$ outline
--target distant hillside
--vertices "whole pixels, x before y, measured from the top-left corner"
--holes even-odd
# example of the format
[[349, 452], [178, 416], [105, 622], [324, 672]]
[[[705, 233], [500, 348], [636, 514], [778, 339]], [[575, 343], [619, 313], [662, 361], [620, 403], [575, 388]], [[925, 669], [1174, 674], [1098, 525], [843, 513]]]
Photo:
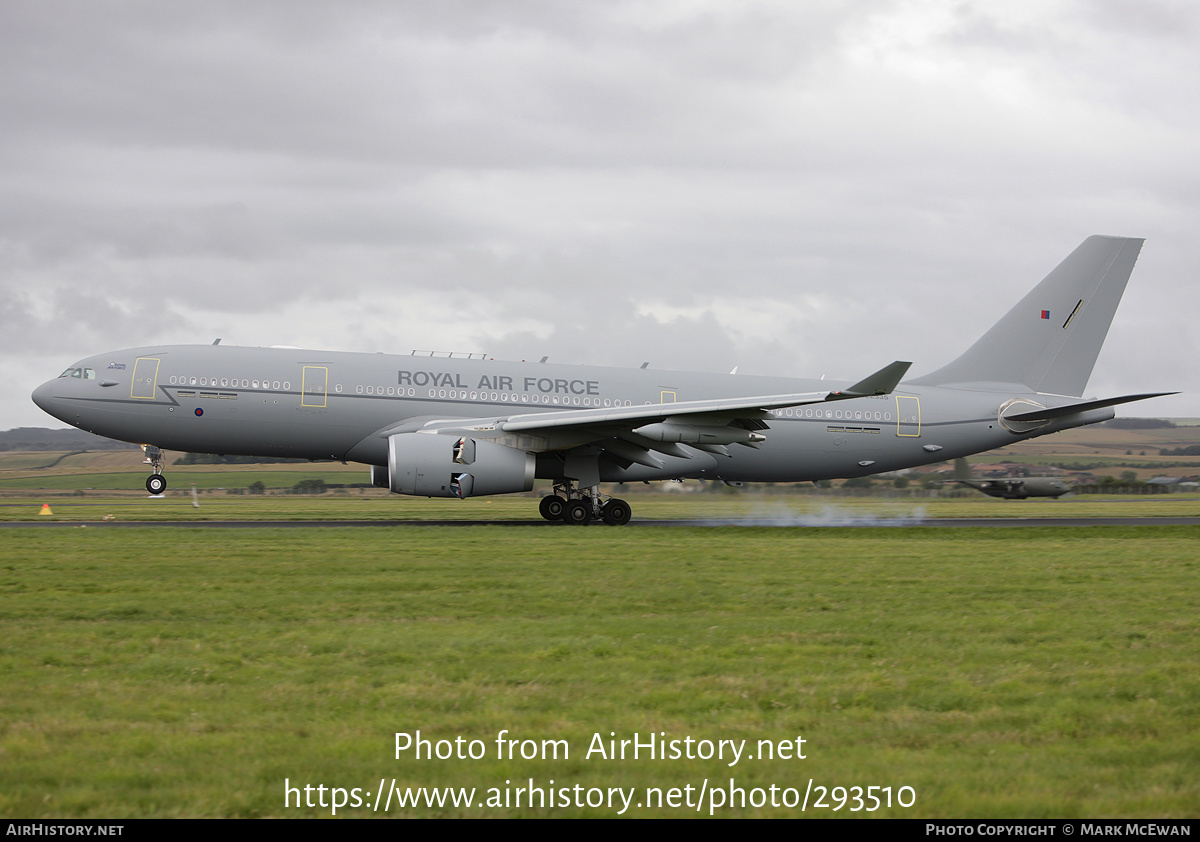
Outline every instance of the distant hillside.
[[1120, 429], [1159, 429], [1172, 428], [1177, 425], [1169, 419], [1130, 417], [1119, 417], [1103, 422], [1104, 426]]
[[0, 432], [0, 451], [55, 451], [136, 450], [137, 446], [74, 429], [23, 428]]

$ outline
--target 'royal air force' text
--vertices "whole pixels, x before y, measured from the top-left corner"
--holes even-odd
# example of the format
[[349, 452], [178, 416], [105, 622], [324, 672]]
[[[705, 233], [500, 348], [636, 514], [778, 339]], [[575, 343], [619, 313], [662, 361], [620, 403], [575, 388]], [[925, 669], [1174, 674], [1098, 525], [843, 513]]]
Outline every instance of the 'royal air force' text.
[[[448, 388], [507, 391], [514, 391], [514, 378], [506, 375], [482, 376], [477, 384], [473, 385], [463, 381], [462, 375], [445, 372], [399, 370], [397, 383], [401, 386], [427, 386]], [[524, 377], [523, 382], [523, 391], [528, 393], [600, 396], [600, 381], [553, 378]]]

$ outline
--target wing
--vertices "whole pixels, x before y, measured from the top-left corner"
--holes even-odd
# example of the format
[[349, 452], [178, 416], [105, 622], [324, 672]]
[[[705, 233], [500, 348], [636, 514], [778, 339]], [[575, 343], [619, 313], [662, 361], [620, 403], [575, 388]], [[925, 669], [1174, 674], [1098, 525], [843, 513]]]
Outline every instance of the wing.
[[728, 454], [727, 445], [738, 444], [755, 447], [766, 438], [759, 432], [768, 428], [765, 420], [773, 417], [770, 410], [891, 393], [908, 369], [910, 362], [897, 361], [843, 390], [651, 404], [637, 406], [550, 411], [468, 419], [427, 419], [418, 425], [410, 421], [379, 433], [384, 436], [400, 432], [421, 432], [489, 438], [508, 445], [535, 452], [567, 449], [604, 440], [604, 447], [623, 460], [660, 468], [663, 464], [650, 451], [688, 457], [681, 444], [715, 453]]

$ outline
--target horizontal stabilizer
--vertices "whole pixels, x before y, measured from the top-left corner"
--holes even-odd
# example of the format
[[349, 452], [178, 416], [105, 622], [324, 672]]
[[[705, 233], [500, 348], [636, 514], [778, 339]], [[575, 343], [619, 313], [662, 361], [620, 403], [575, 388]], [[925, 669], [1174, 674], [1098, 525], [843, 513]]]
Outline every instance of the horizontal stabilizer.
[[1101, 400], [1090, 401], [1050, 408], [1044, 408], [1012, 415], [1005, 415], [1003, 420], [1018, 422], [1032, 422], [1049, 420], [1088, 411], [1156, 397], [1178, 394], [1177, 392], [1167, 392], [1165, 393], [1150, 393], [1125, 396]]
[[828, 399], [833, 400], [869, 396], [886, 395], [892, 392], [907, 372], [912, 363], [903, 361], [896, 361], [851, 386], [845, 389], [831, 393]]

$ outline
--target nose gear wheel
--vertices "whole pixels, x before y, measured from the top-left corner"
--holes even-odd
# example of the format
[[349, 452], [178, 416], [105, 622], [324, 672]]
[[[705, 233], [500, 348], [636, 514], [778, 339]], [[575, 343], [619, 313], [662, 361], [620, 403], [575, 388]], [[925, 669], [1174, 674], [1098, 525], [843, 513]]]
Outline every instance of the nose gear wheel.
[[147, 455], [143, 463], [151, 465], [153, 472], [151, 476], [147, 478], [145, 485], [148, 492], [152, 495], [161, 495], [167, 487], [167, 481], [162, 474], [163, 468], [163, 453], [158, 447], [151, 445], [143, 445], [142, 448]]

